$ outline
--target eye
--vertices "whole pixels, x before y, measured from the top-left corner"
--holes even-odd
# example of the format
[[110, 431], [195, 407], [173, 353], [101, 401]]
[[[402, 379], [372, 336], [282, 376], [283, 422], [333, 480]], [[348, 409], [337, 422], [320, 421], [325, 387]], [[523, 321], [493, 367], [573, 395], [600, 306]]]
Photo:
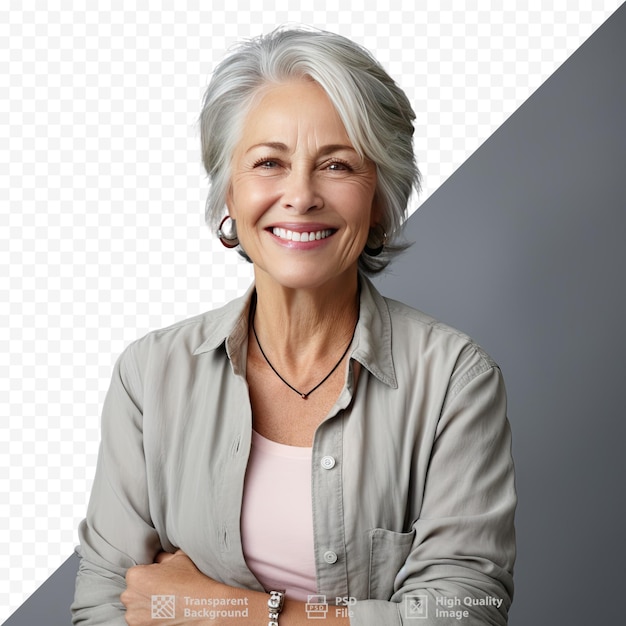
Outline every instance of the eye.
[[269, 169], [274, 169], [278, 167], [278, 162], [274, 160], [266, 158], [262, 158], [255, 162], [253, 166], [254, 168]]
[[331, 171], [351, 171], [352, 168], [347, 162], [339, 160], [334, 160], [327, 164], [327, 169]]

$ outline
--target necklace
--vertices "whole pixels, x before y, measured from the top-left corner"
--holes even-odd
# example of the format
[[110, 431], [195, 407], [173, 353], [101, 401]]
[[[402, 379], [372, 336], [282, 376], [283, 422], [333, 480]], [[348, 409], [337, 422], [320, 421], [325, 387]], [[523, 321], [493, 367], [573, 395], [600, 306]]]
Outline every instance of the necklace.
[[302, 392], [289, 383], [276, 369], [272, 364], [265, 353], [260, 343], [254, 324], [256, 309], [256, 302], [255, 300], [253, 309], [251, 312], [251, 325], [255, 339], [260, 351], [266, 362], [279, 379], [292, 390], [305, 399], [312, 393], [324, 384], [336, 370], [346, 355], [352, 343], [358, 323], [358, 315], [353, 331], [352, 336], [340, 358], [327, 375], [323, 379], [307, 392]]

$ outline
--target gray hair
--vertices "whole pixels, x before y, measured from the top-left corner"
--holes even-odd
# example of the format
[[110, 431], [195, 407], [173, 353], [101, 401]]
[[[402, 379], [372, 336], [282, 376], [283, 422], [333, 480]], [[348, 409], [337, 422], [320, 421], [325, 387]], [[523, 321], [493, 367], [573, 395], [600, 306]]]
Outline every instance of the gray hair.
[[[206, 206], [206, 222], [215, 230], [223, 215], [230, 183], [232, 155], [240, 138], [244, 121], [261, 89], [271, 84], [279, 84], [299, 78], [310, 78], [322, 87], [335, 107], [357, 152], [373, 162], [377, 169], [376, 197], [381, 211], [380, 230], [387, 234], [387, 242], [381, 256], [373, 256], [363, 251], [359, 259], [359, 269], [371, 275], [384, 269], [394, 255], [407, 247], [393, 243], [407, 217], [408, 200], [413, 190], [419, 190], [420, 174], [415, 161], [412, 143], [414, 113], [406, 95], [367, 50], [343, 36], [321, 30], [300, 28], [278, 28], [270, 33], [243, 42], [216, 67], [204, 97], [200, 120], [202, 159], [211, 184]], [[381, 233], [371, 232], [367, 245], [373, 249], [381, 245]]]

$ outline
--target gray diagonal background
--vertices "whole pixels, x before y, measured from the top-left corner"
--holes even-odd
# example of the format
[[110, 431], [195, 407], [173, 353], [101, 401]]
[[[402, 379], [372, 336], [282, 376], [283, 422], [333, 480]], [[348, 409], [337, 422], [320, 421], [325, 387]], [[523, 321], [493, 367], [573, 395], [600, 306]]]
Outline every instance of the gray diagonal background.
[[[626, 160], [626, 82], [623, 75], [626, 56], [626, 9], [624, 4], [409, 220], [407, 237], [416, 243], [379, 283], [385, 293], [410, 303], [473, 335], [501, 363], [508, 385], [520, 500], [517, 520], [519, 552], [511, 626], [613, 624], [622, 622], [619, 595], [626, 580], [620, 561], [623, 556], [624, 466], [622, 451], [625, 432], [622, 402], [624, 332], [620, 322], [625, 308]], [[3, 626], [67, 626], [77, 559], [72, 556]]]
[[423, 309], [472, 335], [501, 364], [509, 393], [509, 415], [513, 430], [519, 504], [517, 519], [518, 549], [515, 596], [510, 625], [576, 625], [624, 623], [619, 601], [626, 579], [621, 561], [624, 557], [625, 469], [623, 448], [626, 436], [623, 393], [626, 343], [624, 336], [626, 245], [626, 4], [621, 7], [409, 220], [407, 237], [416, 244], [378, 285], [385, 293]]

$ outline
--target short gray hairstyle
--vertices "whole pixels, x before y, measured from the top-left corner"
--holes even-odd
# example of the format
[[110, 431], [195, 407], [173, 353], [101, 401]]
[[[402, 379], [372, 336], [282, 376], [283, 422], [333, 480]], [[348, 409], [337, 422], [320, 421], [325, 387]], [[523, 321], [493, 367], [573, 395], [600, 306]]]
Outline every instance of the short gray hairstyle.
[[[404, 92], [366, 49], [342, 36], [322, 30], [298, 27], [278, 29], [240, 44], [216, 67], [204, 96], [203, 105], [199, 120], [203, 163], [210, 180], [210, 189], [206, 205], [206, 222], [215, 230], [224, 215], [226, 199], [230, 184], [232, 155], [240, 139], [244, 120], [254, 103], [257, 95], [264, 87], [303, 78], [311, 79], [322, 87], [335, 107], [357, 152], [373, 162], [377, 169], [376, 196], [381, 213], [380, 227], [389, 238], [381, 255], [373, 256], [363, 251], [359, 259], [359, 268], [370, 275], [385, 268], [393, 256], [407, 246], [392, 242], [400, 233], [407, 216], [408, 200], [413, 190], [419, 191], [420, 177], [412, 147], [414, 112]], [[381, 244], [381, 233], [372, 232], [367, 245], [374, 249]]]

